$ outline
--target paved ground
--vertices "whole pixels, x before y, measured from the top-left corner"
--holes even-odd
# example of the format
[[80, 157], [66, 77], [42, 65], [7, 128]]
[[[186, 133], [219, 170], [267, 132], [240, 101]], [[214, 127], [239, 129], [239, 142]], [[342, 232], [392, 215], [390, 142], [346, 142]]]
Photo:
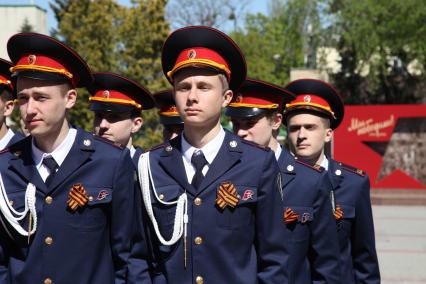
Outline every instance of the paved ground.
[[376, 237], [376, 243], [379, 260], [382, 279], [382, 284], [426, 284], [426, 206], [373, 205], [373, 213], [375, 225]]

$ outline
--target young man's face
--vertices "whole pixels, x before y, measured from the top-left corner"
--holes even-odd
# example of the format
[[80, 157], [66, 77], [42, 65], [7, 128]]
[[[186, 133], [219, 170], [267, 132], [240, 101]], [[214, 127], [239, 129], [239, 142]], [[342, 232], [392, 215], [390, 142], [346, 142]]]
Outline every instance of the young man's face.
[[277, 131], [281, 123], [281, 117], [278, 123], [274, 122], [277, 118], [274, 117], [272, 118], [262, 115], [254, 117], [248, 118], [230, 117], [233, 125], [233, 132], [243, 139], [254, 142], [265, 147], [270, 145], [270, 143], [273, 138], [273, 131]]
[[73, 107], [75, 103], [77, 94], [75, 90], [69, 88], [66, 83], [59, 85], [55, 83], [46, 81], [22, 77], [18, 77], [17, 84], [17, 98], [22, 120], [30, 133], [34, 138], [43, 137], [51, 137], [51, 135], [58, 135], [65, 122], [67, 110]]
[[228, 105], [232, 98], [232, 91], [228, 90], [224, 92], [222, 81], [217, 73], [203, 69], [187, 68], [177, 73], [174, 78], [174, 86], [175, 90], [174, 95], [176, 106], [185, 125], [185, 127], [205, 127], [218, 124], [222, 108]]
[[118, 143], [124, 146], [130, 146], [128, 144], [130, 140], [131, 135], [139, 130], [142, 125], [142, 118], [138, 117], [132, 118], [130, 112], [117, 112], [99, 111], [95, 111], [94, 128], [96, 134], [113, 142]]
[[332, 135], [332, 129], [327, 124], [326, 119], [312, 114], [304, 113], [289, 116], [287, 123], [289, 143], [291, 151], [297, 156], [307, 160], [309, 160], [317, 162], [319, 158], [323, 156], [325, 143], [331, 141]]

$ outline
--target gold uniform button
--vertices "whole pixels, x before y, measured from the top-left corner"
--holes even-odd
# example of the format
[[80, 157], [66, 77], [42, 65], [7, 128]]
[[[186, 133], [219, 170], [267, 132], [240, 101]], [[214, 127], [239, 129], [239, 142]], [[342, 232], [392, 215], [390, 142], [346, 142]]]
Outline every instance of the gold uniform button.
[[202, 199], [198, 197], [194, 199], [194, 204], [198, 206], [200, 206], [202, 203]]
[[53, 283], [51, 279], [50, 278], [46, 278], [44, 281], [44, 284], [52, 284]]
[[165, 196], [163, 195], [165, 194], [160, 194], [159, 197], [160, 200], [163, 200]]
[[93, 196], [89, 196], [88, 200], [91, 201], [95, 200], [94, 199], [94, 197]]
[[203, 284], [204, 283], [203, 278], [202, 276], [197, 276], [196, 279], [196, 283], [199, 284]]
[[45, 244], [47, 245], [51, 245], [53, 242], [53, 238], [51, 237], [46, 237], [45, 240]]
[[202, 244], [203, 240], [201, 237], [196, 237], [194, 240], [195, 244], [198, 245]]
[[9, 200], [9, 205], [12, 206], [14, 205], [14, 201], [13, 200]]
[[51, 196], [47, 196], [45, 199], [46, 204], [51, 204], [53, 202], [53, 198]]

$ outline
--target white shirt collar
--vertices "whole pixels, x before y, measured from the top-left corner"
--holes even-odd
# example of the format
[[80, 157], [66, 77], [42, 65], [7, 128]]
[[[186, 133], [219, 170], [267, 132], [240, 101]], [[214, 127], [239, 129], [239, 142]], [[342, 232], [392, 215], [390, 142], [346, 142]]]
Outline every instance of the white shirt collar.
[[191, 162], [192, 154], [193, 156], [194, 151], [198, 150], [202, 151], [208, 163], [202, 171], [205, 176], [211, 164], [215, 158], [219, 151], [223, 143], [225, 136], [225, 132], [221, 126], [219, 132], [214, 139], [213, 139], [200, 149], [196, 148], [189, 144], [182, 133], [181, 145], [183, 162], [184, 163], [185, 171], [187, 175], [188, 182], [190, 183], [195, 173], [195, 169]]
[[328, 170], [329, 162], [325, 155], [324, 154], [324, 158], [320, 165], [322, 167], [326, 170]]
[[4, 137], [0, 139], [0, 150], [4, 149], [8, 144], [13, 137], [14, 136], [14, 132], [10, 129], [7, 130], [9, 131], [7, 131], [5, 136]]
[[219, 151], [220, 148], [224, 140], [225, 136], [225, 132], [221, 126], [220, 130], [216, 137], [209, 142], [200, 149], [196, 148], [189, 144], [185, 138], [183, 134], [182, 135], [182, 142], [181, 144], [184, 157], [190, 164], [191, 162], [191, 158], [195, 150], [201, 150], [203, 153], [208, 163], [211, 164]]
[[278, 161], [282, 151], [281, 145], [278, 145], [278, 146], [275, 152], [275, 156], [277, 161]]
[[136, 149], [132, 144], [129, 149], [130, 151], [130, 155], [132, 159], [136, 151]]
[[42, 166], [42, 162], [44, 157], [50, 156], [54, 158], [56, 162], [60, 167], [69, 152], [75, 140], [78, 131], [74, 128], [70, 128], [67, 135], [64, 140], [54, 151], [50, 153], [46, 153], [40, 150], [35, 144], [32, 138], [32, 157], [38, 170]]

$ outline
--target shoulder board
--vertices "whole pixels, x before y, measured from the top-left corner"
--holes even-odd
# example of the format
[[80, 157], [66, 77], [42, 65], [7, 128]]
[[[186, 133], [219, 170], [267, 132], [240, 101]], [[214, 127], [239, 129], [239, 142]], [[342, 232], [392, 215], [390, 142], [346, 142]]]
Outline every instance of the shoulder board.
[[159, 144], [154, 146], [147, 151], [145, 152], [148, 152], [156, 150], [161, 148], [165, 148], [167, 146], [171, 144], [168, 143], [161, 143], [163, 144]]
[[319, 165], [318, 164], [312, 165], [306, 162], [302, 161], [298, 159], [295, 159], [296, 162], [307, 167], [315, 170], [319, 172], [323, 172], [325, 169]]
[[263, 150], [269, 152], [271, 149], [268, 147], [263, 146], [251, 141], [246, 141], [248, 140], [241, 139], [241, 143], [242, 142], [246, 144], [250, 145]]
[[107, 139], [94, 134], [93, 136], [96, 140], [104, 142], [113, 146], [117, 148], [122, 150], [122, 149], [126, 148], [125, 147], [118, 143], [116, 143], [112, 141]]
[[354, 173], [360, 176], [365, 176], [366, 174], [366, 172], [360, 169], [353, 167], [352, 166], [341, 163], [338, 164], [343, 168], [341, 169], [343, 169], [350, 172]]

